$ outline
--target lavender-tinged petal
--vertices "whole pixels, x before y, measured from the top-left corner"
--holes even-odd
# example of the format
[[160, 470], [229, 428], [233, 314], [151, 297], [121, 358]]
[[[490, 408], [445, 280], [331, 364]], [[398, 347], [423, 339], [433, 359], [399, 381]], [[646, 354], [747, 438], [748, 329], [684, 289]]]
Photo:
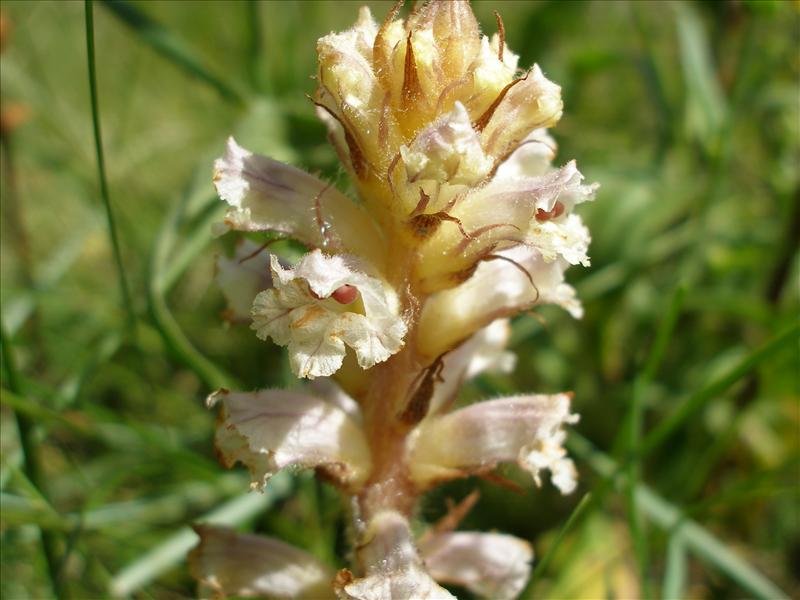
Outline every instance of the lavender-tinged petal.
[[376, 264], [381, 264], [381, 237], [371, 217], [361, 208], [330, 185], [297, 168], [251, 152], [239, 146], [233, 138], [229, 138], [224, 155], [214, 162], [214, 183], [219, 195], [230, 207], [226, 215], [225, 224], [232, 229], [247, 231], [274, 231], [295, 239], [310, 247], [325, 249], [330, 252], [351, 252], [371, 256]]
[[227, 468], [240, 461], [251, 471], [254, 487], [262, 487], [270, 477], [280, 470], [290, 466], [299, 466], [324, 469], [331, 477], [347, 488], [357, 489], [366, 479], [371, 467], [370, 453], [362, 428], [341, 409], [322, 399], [299, 393], [277, 390], [248, 393], [234, 393], [222, 390], [209, 397], [208, 404], [212, 406], [221, 400], [223, 407], [215, 441], [220, 459]]
[[210, 525], [199, 525], [194, 528], [200, 537], [200, 542], [189, 555], [189, 569], [198, 582], [216, 596], [266, 597], [284, 600], [312, 598], [322, 600], [335, 598], [331, 583], [334, 576], [334, 571], [306, 552], [277, 540], [257, 535], [241, 534], [229, 529]]
[[575, 486], [576, 472], [563, 447], [565, 433], [562, 426], [577, 422], [578, 416], [569, 413], [570, 396], [566, 394], [518, 396], [477, 403], [449, 414], [428, 419], [421, 424], [411, 438], [408, 459], [412, 479], [423, 489], [435, 482], [459, 477], [493, 468], [499, 463], [515, 461], [531, 473], [536, 483], [540, 485], [540, 470], [550, 469], [552, 482], [565, 494], [571, 492]]
[[514, 600], [524, 588], [530, 575], [533, 552], [528, 542], [510, 535], [491, 533], [463, 532], [459, 531], [437, 534], [424, 538], [420, 543], [420, 551], [431, 575], [438, 581], [462, 586], [479, 596], [493, 600]]

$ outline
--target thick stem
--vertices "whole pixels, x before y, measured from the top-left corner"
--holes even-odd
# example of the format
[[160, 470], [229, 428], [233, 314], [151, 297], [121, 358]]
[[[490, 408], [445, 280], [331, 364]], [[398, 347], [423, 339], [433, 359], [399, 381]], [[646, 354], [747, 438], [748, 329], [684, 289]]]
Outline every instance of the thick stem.
[[[416, 320], [421, 299], [413, 286], [414, 254], [396, 236], [392, 241], [392, 250], [389, 255], [401, 258], [394, 262], [395, 268], [390, 279], [396, 289], [404, 291], [401, 303], [407, 315], [411, 315], [405, 348], [387, 361], [371, 369], [369, 385], [360, 400], [364, 418], [364, 426], [371, 452], [373, 467], [370, 478], [356, 499], [355, 530], [358, 536], [374, 516], [383, 511], [395, 511], [410, 519], [415, 509], [419, 492], [410, 477], [406, 457], [406, 442], [414, 426], [400, 417], [409, 399], [412, 389], [425, 365], [424, 360], [416, 351]], [[360, 568], [366, 572], [370, 565], [360, 564]]]
[[413, 349], [408, 347], [377, 368], [364, 400], [365, 425], [373, 461], [373, 472], [363, 491], [358, 496], [360, 518], [366, 521], [382, 510], [395, 510], [407, 516], [412, 514], [416, 502], [417, 492], [409, 477], [405, 457], [406, 440], [411, 428], [398, 417], [409, 395], [409, 389], [419, 369]]

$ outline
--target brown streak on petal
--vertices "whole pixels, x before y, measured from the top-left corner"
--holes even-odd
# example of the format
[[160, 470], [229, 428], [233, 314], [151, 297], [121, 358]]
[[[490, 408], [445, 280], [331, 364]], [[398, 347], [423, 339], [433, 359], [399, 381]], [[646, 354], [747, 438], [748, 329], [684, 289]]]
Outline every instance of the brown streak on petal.
[[352, 134], [342, 118], [327, 106], [322, 103], [315, 100], [311, 97], [307, 96], [310, 101], [316, 106], [324, 110], [342, 126], [345, 139], [350, 155], [350, 161], [354, 172], [359, 178], [363, 178], [366, 164], [363, 153], [360, 148], [355, 138]]
[[[516, 229], [517, 231], [521, 231], [519, 227], [510, 223], [496, 223], [483, 226], [470, 232], [458, 245], [454, 251], [458, 254], [462, 254], [470, 244], [478, 239], [483, 234], [490, 230], [502, 227], [510, 227]], [[510, 238], [506, 241], [517, 241]]]
[[413, 106], [414, 102], [419, 100], [421, 95], [421, 89], [413, 47], [412, 40], [413, 32], [409, 32], [406, 42], [406, 51], [404, 65], [404, 75], [401, 96], [401, 105], [406, 111]]
[[483, 260], [502, 260], [511, 264], [524, 274], [536, 292], [536, 298], [534, 302], [538, 301], [540, 294], [539, 290], [533, 280], [531, 273], [515, 260], [505, 256], [493, 254], [488, 254]]
[[497, 23], [499, 40], [498, 58], [501, 63], [503, 60], [505, 41], [505, 30], [503, 21], [501, 16], [498, 11], [494, 11], [494, 15]]
[[393, 182], [393, 171], [399, 162], [401, 158], [399, 151], [392, 160], [387, 169], [386, 177], [388, 185], [391, 191], [393, 199], [397, 197]]
[[330, 224], [325, 222], [322, 215], [321, 202], [322, 196], [334, 185], [330, 182], [324, 186], [315, 197], [313, 203], [314, 201], [315, 220], [321, 236], [323, 240], [323, 247], [327, 247], [330, 243], [331, 246], [335, 241], [329, 234]]
[[433, 214], [418, 214], [408, 220], [408, 224], [414, 236], [421, 240], [427, 239], [437, 231], [442, 221], [452, 222], [456, 224], [460, 232], [465, 239], [470, 239], [469, 234], [465, 231], [461, 222], [458, 218], [452, 216], [445, 212], [441, 211]]
[[[543, 119], [534, 123], [525, 125], [526, 131], [531, 131], [546, 126], [561, 112], [560, 108]], [[505, 147], [502, 152], [498, 152], [502, 156], [507, 157], [526, 142], [516, 139], [512, 139]], [[491, 149], [494, 154], [493, 147], [497, 141], [497, 138], [501, 136], [503, 132], [503, 128], [497, 128], [489, 139], [485, 144], [487, 151]], [[494, 176], [495, 166], [488, 177], [489, 180]]]
[[274, 243], [286, 240], [290, 238], [284, 237], [278, 237], [264, 243], [251, 253], [242, 258], [237, 261], [237, 264], [242, 264], [247, 261], [255, 257], [267, 248]]
[[457, 218], [444, 211], [440, 211], [432, 214], [419, 214], [427, 208], [431, 198], [422, 188], [419, 188], [420, 198], [411, 215], [412, 215], [408, 222], [414, 236], [420, 239], [426, 239], [435, 233], [438, 229], [442, 221], [454, 222], [458, 227], [460, 232], [465, 239], [470, 239], [470, 235], [466, 232], [460, 219]]
[[391, 61], [389, 56], [386, 51], [385, 36], [389, 27], [395, 19], [405, 0], [398, 0], [392, 7], [377, 33], [375, 39], [373, 46], [373, 58], [372, 56], [373, 68], [377, 77], [388, 94], [391, 90]]
[[477, 268], [480, 261], [478, 260], [469, 266], [459, 271], [454, 272], [450, 274], [450, 279], [457, 285], [462, 283], [470, 279], [475, 272]]
[[453, 197], [444, 208], [443, 211], [448, 211], [452, 209], [455, 205], [466, 197], [469, 191], [465, 192], [459, 193], [453, 196]]
[[478, 132], [482, 132], [491, 119], [494, 113], [510, 89], [517, 84], [527, 79], [529, 73], [526, 73], [523, 77], [515, 79], [504, 87], [493, 102], [482, 115], [477, 119], [473, 125], [474, 129]]
[[420, 198], [417, 205], [412, 212], [412, 216], [421, 214], [427, 207], [430, 200], [430, 196], [420, 187], [419, 192]]
[[302, 328], [308, 325], [309, 322], [314, 320], [325, 314], [325, 309], [316, 304], [312, 304], [307, 309], [303, 315], [298, 319], [289, 324], [289, 329], [295, 329]]
[[471, 81], [472, 76], [471, 72], [456, 80], [448, 84], [442, 91], [438, 97], [435, 111], [435, 115], [444, 112], [445, 102], [448, 96], [459, 87], [465, 85]]
[[437, 217], [441, 220], [455, 223], [457, 225], [460, 232], [465, 239], [470, 239], [470, 235], [465, 231], [462, 223], [459, 218], [454, 217], [443, 211], [435, 213], [433, 216]]
[[550, 161], [555, 157], [555, 149], [542, 140], [530, 139], [517, 144], [510, 144], [506, 149], [495, 161], [491, 169], [484, 179], [477, 185], [482, 185], [491, 181], [499, 168], [509, 157], [523, 146], [528, 144], [535, 143], [541, 144], [548, 148], [551, 152]]

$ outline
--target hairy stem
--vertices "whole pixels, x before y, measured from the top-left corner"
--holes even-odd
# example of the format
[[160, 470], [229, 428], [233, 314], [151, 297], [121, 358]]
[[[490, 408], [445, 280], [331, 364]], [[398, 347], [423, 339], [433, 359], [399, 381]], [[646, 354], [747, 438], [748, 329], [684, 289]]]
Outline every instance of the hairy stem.
[[[398, 282], [406, 282], [406, 287], [397, 284], [396, 289], [406, 289], [401, 301], [404, 309], [411, 317], [405, 348], [389, 359], [371, 370], [369, 384], [360, 400], [364, 417], [364, 423], [373, 462], [373, 468], [370, 478], [356, 499], [355, 530], [359, 534], [375, 515], [383, 511], [392, 510], [410, 518], [415, 510], [419, 491], [410, 478], [406, 457], [407, 439], [415, 424], [401, 418], [419, 376], [426, 365], [425, 358], [420, 356], [416, 349], [416, 326], [417, 308], [423, 299], [418, 295], [414, 286], [409, 286], [414, 268], [413, 253], [395, 238], [391, 255], [399, 257], [394, 263], [395, 267], [392, 279]], [[371, 565], [361, 564], [360, 568], [365, 570]]]
[[417, 490], [409, 478], [405, 457], [406, 440], [411, 428], [398, 417], [409, 395], [409, 389], [418, 369], [413, 348], [406, 348], [377, 369], [364, 399], [365, 424], [373, 460], [373, 471], [369, 481], [358, 498], [360, 518], [368, 522], [371, 517], [383, 510], [395, 510], [410, 517], [416, 503]]

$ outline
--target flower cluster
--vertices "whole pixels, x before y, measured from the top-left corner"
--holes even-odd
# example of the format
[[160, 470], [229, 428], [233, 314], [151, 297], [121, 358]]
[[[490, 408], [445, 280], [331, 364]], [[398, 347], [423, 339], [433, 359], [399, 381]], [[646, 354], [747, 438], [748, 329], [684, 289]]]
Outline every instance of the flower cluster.
[[575, 423], [568, 394], [513, 396], [457, 407], [459, 385], [483, 371], [510, 371], [516, 359], [505, 347], [509, 334], [508, 318], [543, 303], [558, 304], [578, 318], [583, 310], [563, 275], [568, 265], [588, 265], [589, 233], [573, 209], [595, 195], [573, 163], [552, 167], [556, 144], [546, 131], [562, 116], [560, 89], [536, 66], [523, 72], [505, 42], [503, 24], [492, 38], [482, 35], [466, 0], [436, 0], [420, 4], [401, 20], [398, 3], [380, 26], [363, 7], [354, 28], [319, 39], [318, 91], [312, 100], [358, 196], [353, 199], [308, 173], [246, 150], [230, 138], [225, 154], [215, 162], [214, 183], [228, 209], [222, 230], [277, 233], [301, 242], [309, 252], [293, 263], [243, 240], [233, 258], [218, 260], [218, 276], [232, 321], [248, 321], [259, 338], [287, 347], [293, 373], [311, 381], [305, 391], [215, 392], [208, 401], [222, 406], [215, 446], [226, 467], [241, 461], [251, 472], [254, 487], [262, 487], [275, 472], [290, 466], [313, 468], [353, 498], [353, 566], [337, 573], [307, 553], [274, 540], [207, 526], [197, 528], [202, 540], [191, 556], [192, 571], [203, 584], [220, 595], [371, 600], [387, 598], [453, 598], [438, 582], [457, 584], [487, 598], [514, 598], [526, 584], [533, 555], [529, 543], [503, 534], [456, 531], [473, 498], [418, 536], [411, 529], [417, 497], [447, 480], [488, 473], [500, 463], [515, 462], [540, 485], [543, 470], [564, 494], [574, 490], [577, 474], [563, 447], [565, 424]]

